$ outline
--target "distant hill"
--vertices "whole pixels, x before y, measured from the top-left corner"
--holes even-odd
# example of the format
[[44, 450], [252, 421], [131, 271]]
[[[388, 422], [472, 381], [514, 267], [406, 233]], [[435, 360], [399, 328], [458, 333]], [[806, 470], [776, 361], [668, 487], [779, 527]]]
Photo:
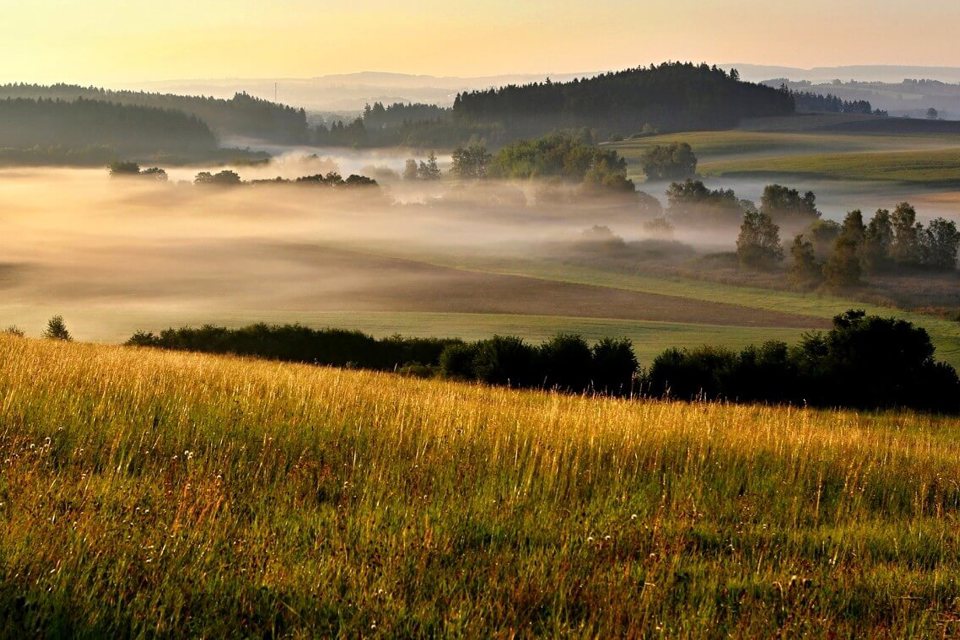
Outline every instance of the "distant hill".
[[815, 83], [804, 80], [791, 80], [784, 77], [765, 80], [764, 84], [775, 87], [784, 85], [794, 91], [830, 95], [846, 101], [868, 101], [873, 107], [886, 111], [893, 116], [903, 116], [917, 118], [925, 118], [929, 108], [935, 108], [939, 119], [960, 120], [960, 79], [955, 83], [948, 83], [937, 80], [921, 79], [908, 79], [893, 83], [858, 81]]
[[454, 116], [461, 121], [502, 127], [509, 137], [536, 135], [559, 128], [585, 127], [594, 128], [603, 136], [613, 134], [629, 135], [650, 127], [663, 131], [728, 128], [736, 126], [744, 118], [793, 114], [795, 108], [792, 96], [774, 88], [740, 81], [735, 73], [728, 73], [716, 67], [686, 63], [672, 63], [646, 68], [637, 68], [564, 83], [544, 82], [520, 86], [512, 85], [490, 90], [469, 92], [458, 96], [454, 104]]
[[319, 76], [311, 78], [208, 79], [155, 82], [128, 85], [122, 88], [168, 93], [206, 95], [228, 99], [239, 92], [269, 100], [277, 100], [315, 112], [329, 112], [357, 116], [367, 104], [422, 103], [450, 107], [458, 93], [513, 84], [525, 84], [544, 81], [549, 77], [554, 81], [567, 81], [579, 77], [589, 77], [597, 73], [525, 74], [467, 77], [438, 76], [375, 72], [354, 73]]
[[229, 99], [135, 91], [119, 91], [65, 84], [47, 86], [27, 84], [10, 84], [0, 86], [0, 98], [54, 99], [64, 101], [73, 101], [80, 98], [127, 105], [176, 110], [205, 122], [215, 134], [223, 138], [250, 138], [280, 144], [301, 144], [309, 141], [309, 131], [305, 111], [240, 93]]
[[742, 63], [726, 63], [718, 66], [726, 70], [737, 69], [743, 79], [755, 82], [759, 82], [775, 78], [786, 78], [793, 81], [808, 81], [816, 84], [829, 83], [836, 79], [847, 81], [853, 80], [863, 82], [899, 83], [906, 79], [926, 79], [949, 83], [960, 83], [960, 67], [913, 66], [903, 65], [859, 65], [824, 67], [816, 67], [808, 69], [793, 67], [761, 65]]

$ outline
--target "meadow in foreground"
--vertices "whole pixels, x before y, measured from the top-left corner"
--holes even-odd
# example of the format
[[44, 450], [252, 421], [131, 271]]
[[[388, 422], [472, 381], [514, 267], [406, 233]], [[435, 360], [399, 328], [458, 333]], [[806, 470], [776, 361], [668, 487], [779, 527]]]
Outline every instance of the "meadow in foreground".
[[960, 600], [957, 514], [960, 510], [960, 421], [905, 413], [876, 415], [791, 409], [594, 399], [408, 379], [395, 376], [144, 350], [36, 341], [0, 335], [0, 628], [10, 635], [151, 636], [525, 636], [529, 635], [711, 637], [925, 637], [956, 634]]

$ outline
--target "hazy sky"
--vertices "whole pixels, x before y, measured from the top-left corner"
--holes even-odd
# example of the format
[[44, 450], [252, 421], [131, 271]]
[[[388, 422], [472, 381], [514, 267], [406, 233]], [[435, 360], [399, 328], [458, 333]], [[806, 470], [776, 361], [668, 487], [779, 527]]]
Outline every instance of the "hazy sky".
[[771, 64], [806, 67], [851, 64], [902, 64], [960, 66], [957, 30], [960, 23], [960, 0], [551, 0], [270, 0], [165, 0], [159, 3], [130, 0], [0, 0], [0, 81], [64, 81], [94, 83], [194, 78], [251, 77], [302, 77], [367, 70], [447, 75], [488, 75], [515, 72], [565, 72], [619, 68], [672, 59]]

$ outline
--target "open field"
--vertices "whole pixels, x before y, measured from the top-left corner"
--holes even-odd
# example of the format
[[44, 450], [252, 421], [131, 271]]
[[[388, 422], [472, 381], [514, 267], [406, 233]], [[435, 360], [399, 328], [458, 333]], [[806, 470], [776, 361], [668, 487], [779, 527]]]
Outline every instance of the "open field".
[[[224, 310], [257, 306], [267, 309], [283, 309], [292, 313], [342, 311], [378, 311], [575, 316], [613, 319], [746, 326], [805, 328], [820, 326], [818, 319], [769, 310], [760, 312], [720, 302], [693, 302], [687, 298], [654, 293], [449, 268], [415, 261], [373, 255], [327, 246], [235, 241], [182, 251], [168, 247], [139, 250], [138, 266], [109, 277], [103, 267], [89, 269], [83, 265], [35, 271], [26, 266], [20, 276], [7, 276], [6, 297], [8, 301], [56, 299], [67, 305], [89, 300], [122, 301], [136, 296], [143, 302], [161, 303], [166, 299], [189, 301], [200, 307], [218, 297]], [[173, 265], [184, 274], [178, 279], [169, 277]], [[262, 279], [256, 275], [277, 272], [277, 278]], [[187, 277], [187, 273], [203, 273], [203, 277]]]
[[[903, 133], [899, 134], [848, 131], [840, 128], [835, 130], [825, 129], [769, 131], [740, 130], [693, 132], [660, 135], [612, 144], [630, 163], [630, 177], [641, 181], [645, 179], [638, 162], [646, 150], [655, 145], [685, 142], [691, 145], [700, 160], [699, 172], [709, 178], [739, 179], [756, 178], [802, 181], [868, 181], [886, 185], [938, 190], [956, 187], [960, 182], [960, 134]], [[861, 189], [854, 184], [848, 188], [849, 199], [857, 197]], [[838, 185], [826, 185], [827, 189], [836, 190]], [[904, 193], [915, 198], [919, 193]], [[855, 202], [847, 202], [848, 207], [856, 206]]]
[[736, 285], [697, 279], [636, 272], [630, 273], [552, 260], [486, 257], [477, 255], [416, 252], [409, 249], [404, 254], [429, 263], [492, 273], [520, 275], [537, 279], [592, 285], [658, 294], [704, 302], [722, 302], [742, 308], [760, 311], [774, 311], [806, 317], [815, 317], [826, 321], [848, 309], [863, 309], [871, 314], [902, 318], [925, 328], [936, 346], [938, 358], [960, 368], [960, 323], [928, 315], [871, 304], [837, 295], [823, 295]]
[[813, 179], [859, 180], [884, 181], [955, 187], [960, 186], [960, 148], [917, 151], [879, 151], [848, 153], [797, 154], [784, 157], [773, 157], [758, 159], [717, 160], [704, 163], [701, 169], [704, 174], [728, 177], [746, 177], [767, 176], [773, 178], [791, 177]]
[[253, 636], [337, 634], [349, 636], [469, 635], [699, 636], [708, 628], [718, 636], [925, 637], [949, 635], [960, 618], [956, 521], [960, 492], [949, 480], [960, 473], [960, 422], [923, 416], [585, 399], [298, 366], [0, 337], [0, 520], [0, 621], [13, 634]]

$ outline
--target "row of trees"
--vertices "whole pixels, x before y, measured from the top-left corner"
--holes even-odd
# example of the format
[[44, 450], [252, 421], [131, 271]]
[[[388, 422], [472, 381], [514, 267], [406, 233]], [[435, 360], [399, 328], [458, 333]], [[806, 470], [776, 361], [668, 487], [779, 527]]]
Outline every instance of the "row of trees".
[[345, 179], [338, 172], [329, 172], [325, 175], [321, 174], [300, 177], [291, 180], [278, 177], [273, 179], [253, 180], [245, 183], [238, 174], [231, 170], [222, 170], [216, 173], [201, 172], [196, 175], [194, 183], [198, 185], [227, 187], [245, 184], [254, 185], [283, 185], [287, 184], [304, 185], [315, 185], [329, 187], [364, 187], [377, 186], [376, 180], [356, 174], [352, 174]]
[[669, 349], [656, 357], [647, 371], [640, 368], [629, 339], [604, 339], [591, 346], [581, 336], [565, 334], [534, 346], [517, 337], [499, 336], [474, 342], [393, 337], [379, 340], [356, 331], [314, 330], [296, 325], [270, 326], [261, 324], [234, 330], [214, 326], [166, 330], [159, 334], [137, 333], [126, 344], [170, 349], [245, 355], [297, 362], [396, 371], [521, 388], [553, 389], [564, 392], [628, 396], [668, 397], [683, 400], [717, 400], [876, 409], [898, 407], [953, 413], [960, 411], [960, 380], [952, 366], [934, 360], [934, 348], [926, 331], [902, 320], [869, 316], [861, 311], [849, 311], [834, 318], [832, 330], [807, 334], [796, 346], [774, 341], [737, 352], [725, 348]]
[[[900, 203], [892, 213], [885, 209], [878, 210], [868, 224], [864, 223], [862, 212], [858, 210], [849, 212], [841, 225], [823, 221], [808, 233], [796, 236], [790, 250], [792, 261], [789, 272], [797, 284], [812, 286], [824, 282], [835, 287], [848, 287], [860, 284], [863, 275], [919, 269], [948, 271], [956, 269], [960, 239], [960, 235], [955, 222], [940, 218], [935, 219], [925, 226], [916, 221], [916, 210], [908, 203]], [[824, 243], [830, 243], [831, 249], [826, 258], [822, 257]]]
[[[479, 180], [487, 178], [514, 179], [551, 178], [605, 190], [632, 193], [636, 191], [634, 183], [627, 179], [627, 163], [616, 151], [603, 149], [594, 144], [591, 132], [587, 130], [555, 133], [536, 139], [522, 140], [503, 147], [495, 154], [491, 154], [483, 143], [476, 142], [454, 149], [450, 175], [460, 179]], [[407, 160], [403, 176], [406, 180], [435, 180], [443, 177], [435, 156], [432, 152], [426, 161]]]
[[396, 370], [415, 363], [438, 364], [442, 353], [448, 345], [462, 343], [458, 340], [426, 338], [406, 338], [398, 336], [377, 339], [358, 331], [331, 329], [316, 330], [298, 325], [278, 325], [256, 324], [237, 329], [207, 325], [197, 328], [166, 329], [158, 334], [150, 332], [137, 332], [127, 341], [127, 345], [152, 347], [173, 350], [251, 356], [283, 361], [331, 366], [377, 370]]
[[[376, 180], [365, 176], [352, 174], [345, 179], [337, 172], [299, 177], [291, 180], [278, 177], [274, 179], [243, 181], [240, 175], [232, 170], [225, 169], [215, 173], [207, 171], [197, 173], [193, 184], [207, 186], [230, 187], [244, 185], [274, 185], [281, 184], [318, 185], [330, 187], [356, 187], [377, 186]], [[143, 169], [136, 162], [113, 162], [109, 167], [111, 178], [139, 178], [165, 182], [169, 179], [165, 170], [155, 167]]]
[[[815, 286], [824, 282], [833, 287], [850, 287], [860, 284], [863, 275], [885, 273], [908, 269], [922, 269], [948, 271], [956, 268], [960, 243], [960, 233], [955, 222], [940, 218], [933, 219], [926, 227], [916, 220], [916, 210], [908, 203], [900, 203], [892, 213], [885, 209], [878, 210], [869, 223], [865, 223], [861, 210], [855, 210], [848, 213], [842, 224], [818, 219], [802, 233], [796, 235], [790, 248], [790, 275], [795, 284], [806, 286]], [[772, 269], [785, 258], [780, 239], [780, 227], [775, 223], [767, 204], [760, 210], [746, 210], [737, 241], [737, 253], [742, 266], [761, 269]]]
[[[870, 102], [866, 100], [845, 100], [831, 94], [823, 95], [810, 92], [798, 91], [792, 91], [791, 94], [794, 98], [797, 111], [801, 113], [841, 113], [886, 116], [887, 112], [877, 109], [875, 110]], [[781, 89], [789, 91], [784, 84]]]
[[834, 318], [832, 331], [807, 334], [796, 346], [774, 341], [738, 352], [710, 346], [692, 350], [671, 349], [655, 358], [646, 377], [649, 393], [654, 396], [666, 395], [684, 400], [695, 399], [783, 403], [787, 404], [874, 409], [901, 407], [951, 413], [960, 412], [960, 380], [954, 367], [934, 359], [935, 350], [926, 331], [905, 321], [866, 315], [863, 311], [849, 311]]

